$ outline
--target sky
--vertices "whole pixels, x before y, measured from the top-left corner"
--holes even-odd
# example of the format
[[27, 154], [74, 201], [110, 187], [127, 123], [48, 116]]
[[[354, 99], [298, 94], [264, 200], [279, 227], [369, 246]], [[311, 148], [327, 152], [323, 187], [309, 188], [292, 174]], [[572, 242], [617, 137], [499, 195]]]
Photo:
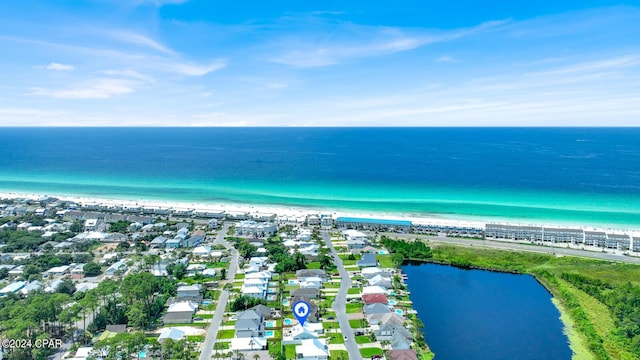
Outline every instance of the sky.
[[0, 126], [640, 126], [640, 1], [576, 0], [533, 0], [529, 1], [477, 0], [316, 1], [312, 0], [246, 1], [184, 0], [30, 0], [0, 2]]

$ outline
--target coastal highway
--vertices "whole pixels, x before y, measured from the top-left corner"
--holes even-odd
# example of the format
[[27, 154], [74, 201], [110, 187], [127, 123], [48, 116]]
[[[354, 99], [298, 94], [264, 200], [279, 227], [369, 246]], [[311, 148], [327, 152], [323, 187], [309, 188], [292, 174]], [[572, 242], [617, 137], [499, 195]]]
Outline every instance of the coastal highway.
[[500, 241], [475, 239], [453, 238], [442, 236], [431, 236], [412, 234], [384, 233], [383, 235], [393, 238], [398, 238], [408, 240], [414, 240], [417, 238], [434, 243], [440, 243], [473, 247], [491, 248], [496, 249], [521, 251], [560, 255], [572, 256], [627, 263], [640, 264], [640, 258], [613, 253], [611, 249], [606, 252], [582, 250], [572, 248], [545, 246], [530, 244], [519, 243], [510, 241]]
[[[210, 360], [212, 355], [214, 344], [217, 338], [218, 330], [223, 318], [229, 296], [229, 291], [223, 289], [217, 303], [216, 308], [209, 327], [206, 334], [205, 340], [202, 346], [202, 349], [199, 360]], [[232, 252], [232, 257], [227, 275], [227, 280], [233, 283], [238, 265], [239, 257], [238, 252], [224, 239], [231, 224], [227, 223], [218, 233], [217, 237], [213, 244], [222, 244], [227, 249]]]
[[341, 332], [347, 339], [345, 346], [349, 356], [347, 357], [351, 360], [363, 360], [355, 340], [354, 335], [349, 323], [346, 311], [346, 297], [348, 289], [350, 288], [352, 283], [349, 275], [343, 265], [342, 261], [339, 257], [331, 241], [330, 235], [325, 231], [323, 233], [323, 237], [334, 258], [334, 262], [337, 268], [341, 278], [341, 283], [339, 291], [333, 303], [332, 307], [335, 311], [340, 326]]

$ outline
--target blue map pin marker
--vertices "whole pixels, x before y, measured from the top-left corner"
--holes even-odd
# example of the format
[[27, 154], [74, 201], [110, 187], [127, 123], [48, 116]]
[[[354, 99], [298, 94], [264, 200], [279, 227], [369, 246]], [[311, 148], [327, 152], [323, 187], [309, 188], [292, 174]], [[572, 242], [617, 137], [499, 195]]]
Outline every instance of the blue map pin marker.
[[298, 320], [301, 326], [303, 326], [305, 322], [311, 311], [311, 307], [307, 302], [300, 300], [293, 304], [292, 310], [294, 315]]

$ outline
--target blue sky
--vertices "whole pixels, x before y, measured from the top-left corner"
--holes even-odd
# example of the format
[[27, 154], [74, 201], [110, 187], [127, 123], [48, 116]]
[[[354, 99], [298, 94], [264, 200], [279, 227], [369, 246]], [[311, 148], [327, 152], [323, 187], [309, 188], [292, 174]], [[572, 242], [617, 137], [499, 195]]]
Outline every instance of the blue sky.
[[0, 126], [580, 126], [640, 126], [640, 1], [571, 0], [561, 1], [425, 1], [276, 1], [150, 0], [36, 1], [0, 1]]

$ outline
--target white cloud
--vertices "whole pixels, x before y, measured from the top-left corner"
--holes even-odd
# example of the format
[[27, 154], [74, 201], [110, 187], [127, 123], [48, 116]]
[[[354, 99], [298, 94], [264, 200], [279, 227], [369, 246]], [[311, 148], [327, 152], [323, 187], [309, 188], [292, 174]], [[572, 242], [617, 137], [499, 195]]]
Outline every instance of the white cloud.
[[461, 61], [451, 56], [445, 55], [443, 56], [441, 56], [435, 59], [436, 62], [451, 63], [458, 63]]
[[224, 68], [226, 64], [224, 60], [219, 59], [215, 61], [208, 65], [201, 65], [190, 63], [171, 63], [164, 66], [167, 70], [175, 72], [182, 75], [189, 76], [202, 76], [207, 74]]
[[134, 92], [136, 87], [137, 83], [129, 80], [121, 79], [112, 79], [107, 78], [103, 79], [97, 79], [91, 80], [71, 88], [63, 89], [32, 88], [31, 94], [39, 96], [50, 97], [60, 99], [106, 99], [115, 96]]
[[140, 73], [140, 72], [128, 69], [126, 70], [116, 70], [110, 69], [112, 70], [104, 70], [99, 72], [99, 73], [111, 76], [118, 76], [136, 79], [146, 82], [154, 82], [153, 77], [146, 75]]
[[158, 51], [167, 54], [175, 54], [174, 51], [163, 44], [151, 38], [138, 33], [126, 31], [120, 31], [116, 32], [113, 32], [108, 35], [120, 41], [126, 42], [138, 45]]
[[363, 58], [390, 54], [410, 50], [434, 43], [452, 41], [459, 38], [494, 29], [508, 22], [508, 20], [486, 22], [474, 27], [446, 32], [431, 33], [424, 30], [405, 30], [398, 28], [379, 26], [366, 26], [347, 23], [331, 24], [324, 24], [323, 29], [307, 34], [303, 34], [299, 37], [284, 39], [276, 46], [280, 48], [279, 54], [268, 59], [273, 62], [298, 67], [319, 67], [328, 66]]
[[58, 71], [71, 71], [76, 69], [73, 65], [68, 65], [54, 62], [50, 63], [50, 64], [42, 66], [37, 66], [37, 68]]

